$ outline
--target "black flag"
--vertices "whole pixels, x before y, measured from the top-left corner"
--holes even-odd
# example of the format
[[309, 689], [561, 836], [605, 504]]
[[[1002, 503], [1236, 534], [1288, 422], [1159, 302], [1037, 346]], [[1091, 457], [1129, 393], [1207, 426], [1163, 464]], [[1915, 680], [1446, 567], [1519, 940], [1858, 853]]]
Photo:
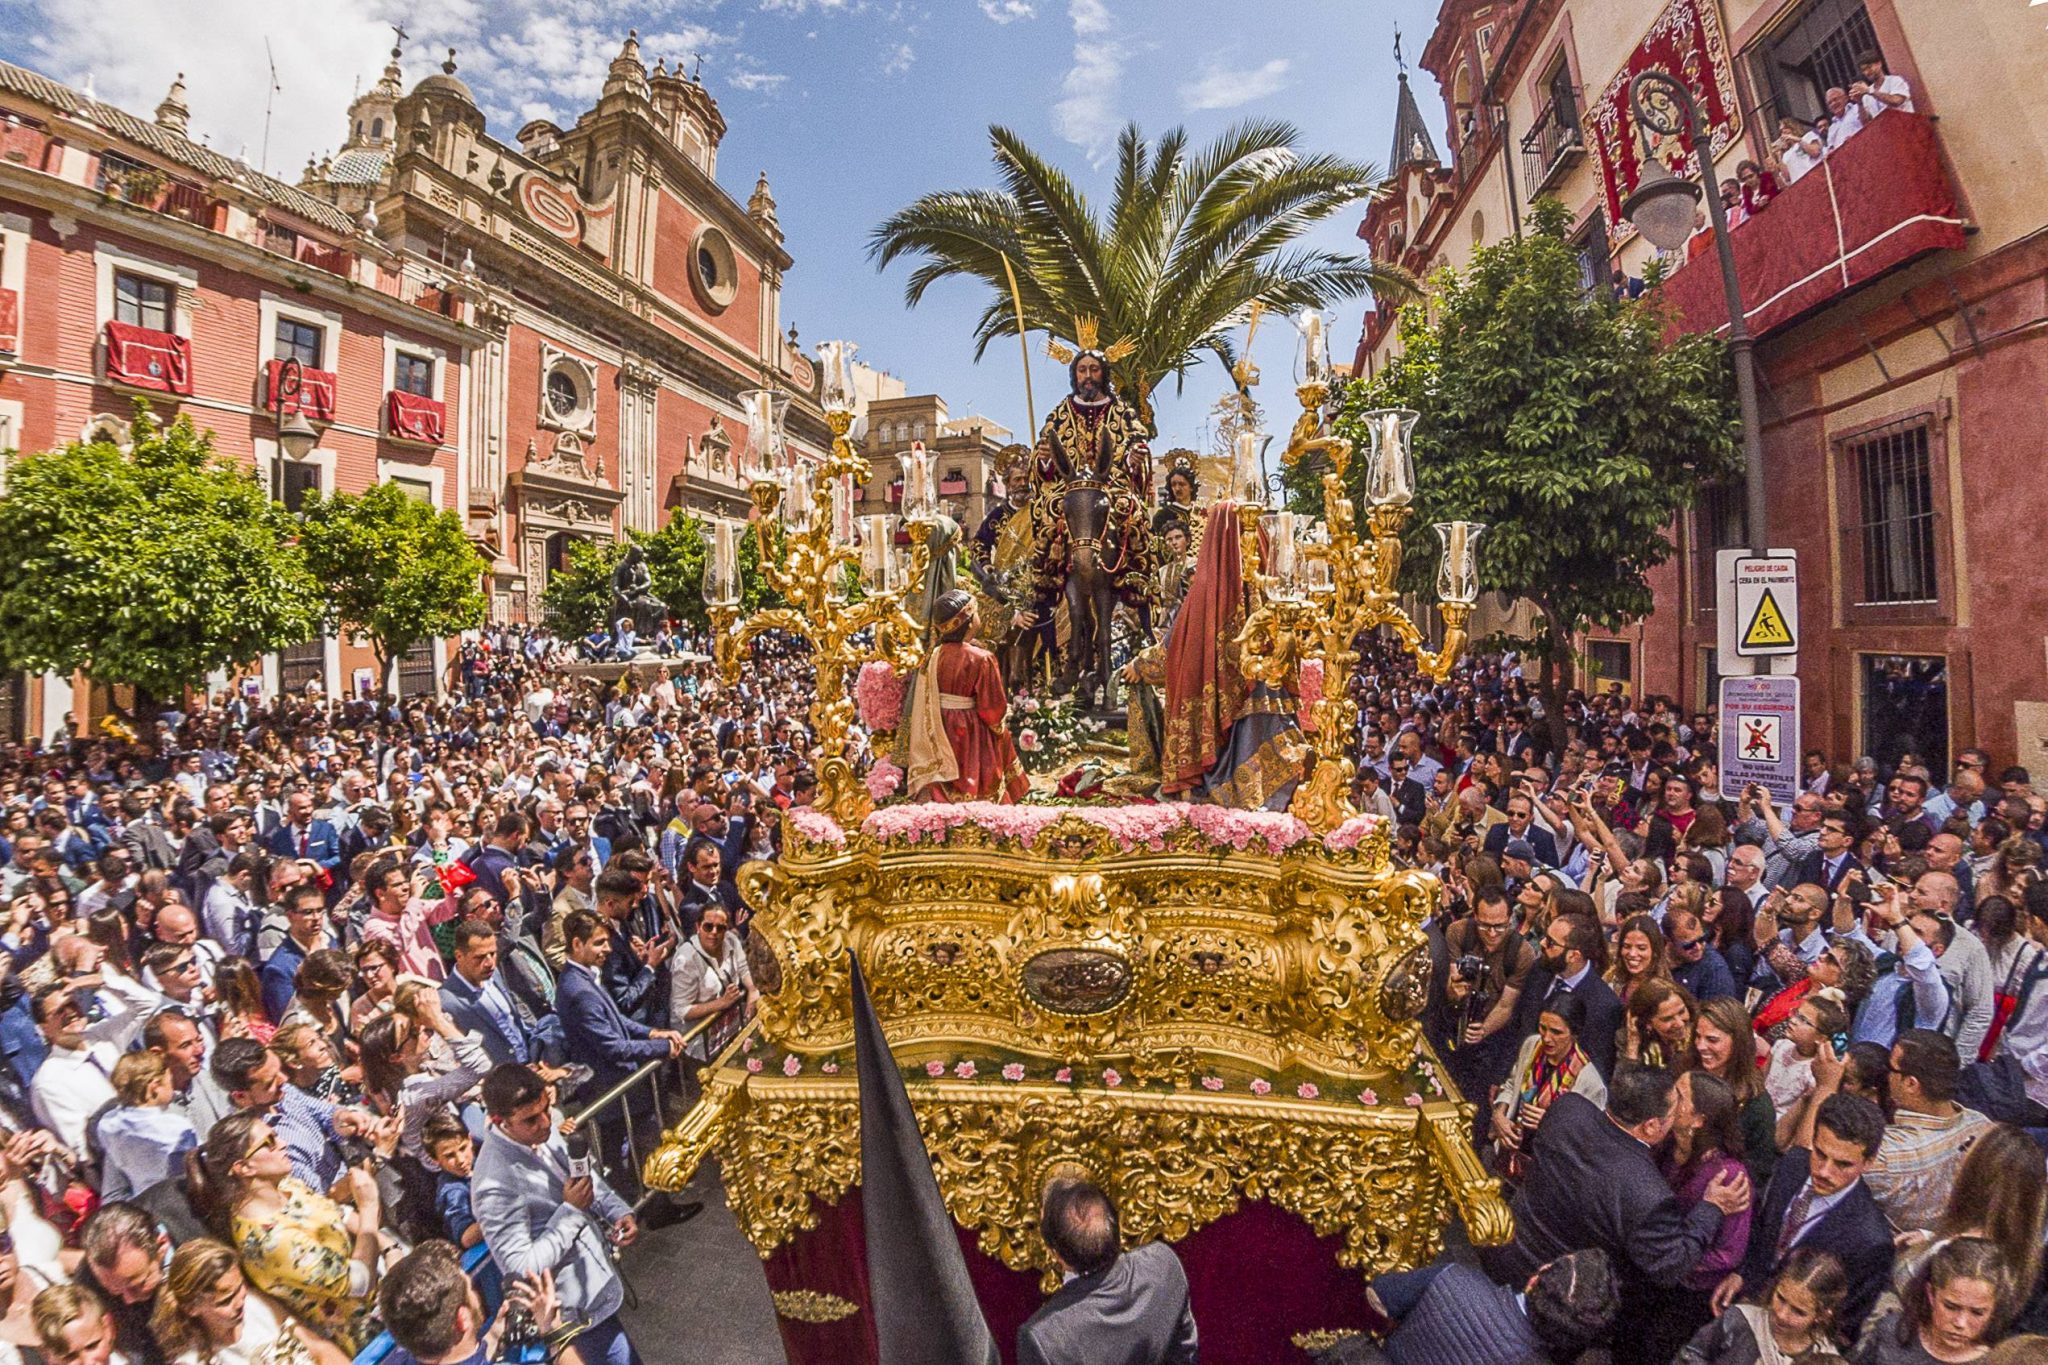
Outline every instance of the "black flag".
[[871, 1307], [880, 1360], [885, 1365], [1000, 1365], [999, 1352], [976, 1297], [952, 1218], [944, 1203], [903, 1082], [873, 1008], [857, 956], [849, 951], [854, 997], [864, 1230]]

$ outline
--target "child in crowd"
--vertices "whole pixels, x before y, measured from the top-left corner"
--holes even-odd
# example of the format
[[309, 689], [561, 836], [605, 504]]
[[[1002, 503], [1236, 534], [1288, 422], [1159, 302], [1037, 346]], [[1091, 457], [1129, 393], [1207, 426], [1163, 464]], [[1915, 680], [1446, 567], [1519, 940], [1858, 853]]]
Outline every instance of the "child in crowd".
[[1785, 1037], [1772, 1044], [1766, 1087], [1781, 1122], [1815, 1086], [1812, 1063], [1819, 1053], [1822, 1041], [1844, 1032], [1848, 1025], [1843, 992], [1833, 986], [1814, 990], [1794, 1014]]
[[1679, 1355], [1673, 1365], [1755, 1365], [1767, 1361], [1798, 1361], [1838, 1355], [1832, 1339], [1836, 1316], [1847, 1293], [1848, 1279], [1841, 1262], [1831, 1253], [1800, 1246], [1791, 1252], [1763, 1305], [1734, 1304], [1699, 1331]]
[[439, 1169], [435, 1198], [436, 1207], [449, 1237], [457, 1246], [466, 1250], [482, 1240], [481, 1229], [472, 1211], [470, 1181], [474, 1157], [473, 1139], [457, 1114], [445, 1108], [428, 1120], [424, 1130], [424, 1143], [428, 1156]]

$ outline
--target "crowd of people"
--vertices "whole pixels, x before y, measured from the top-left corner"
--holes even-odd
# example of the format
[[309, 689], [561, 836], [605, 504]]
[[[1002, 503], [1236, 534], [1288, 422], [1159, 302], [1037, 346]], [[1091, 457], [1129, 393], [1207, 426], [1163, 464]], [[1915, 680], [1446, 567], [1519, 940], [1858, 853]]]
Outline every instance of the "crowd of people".
[[1389, 1356], [1405, 1362], [1520, 1362], [1533, 1331], [1543, 1358], [1568, 1361], [1595, 1343], [1623, 1362], [1737, 1365], [1835, 1354], [1883, 1365], [1984, 1360], [2007, 1336], [2019, 1343], [1998, 1360], [2048, 1360], [2042, 1254], [2048, 1216], [2048, 886], [2038, 880], [2048, 806], [2028, 771], [1970, 747], [1938, 774], [1909, 751], [1888, 767], [1809, 751], [1792, 801], [1721, 780], [1712, 718], [1656, 697], [1637, 703], [1616, 687], [1561, 695], [1562, 717], [1549, 716], [1512, 655], [1473, 661], [1442, 685], [1419, 677], [1401, 654], [1371, 657], [1354, 683], [1362, 717], [1356, 803], [1393, 821], [1397, 859], [1442, 878], [1425, 1032], [1479, 1115], [1471, 1140], [1512, 1197], [1514, 1242], [1388, 1285]]
[[[605, 685], [563, 667], [569, 651], [543, 633], [493, 629], [463, 644], [440, 698], [330, 704], [316, 696], [262, 704], [233, 691], [141, 726], [143, 733], [18, 746], [0, 758], [0, 1321], [0, 1360], [36, 1356], [60, 1365], [313, 1361], [338, 1365], [387, 1328], [402, 1351], [433, 1365], [498, 1345], [459, 1256], [481, 1244], [498, 1266], [528, 1337], [574, 1331], [572, 1350], [591, 1365], [637, 1359], [619, 1326], [616, 1252], [638, 1236], [632, 1163], [621, 1158], [634, 1126], [660, 1117], [613, 1106], [595, 1118], [598, 1167], [559, 1118], [642, 1070], [729, 1038], [758, 1004], [735, 869], [778, 849], [781, 811], [810, 800], [807, 660], [770, 641], [735, 686], [688, 656]], [[658, 1199], [639, 1204], [643, 1216], [687, 1213]]]

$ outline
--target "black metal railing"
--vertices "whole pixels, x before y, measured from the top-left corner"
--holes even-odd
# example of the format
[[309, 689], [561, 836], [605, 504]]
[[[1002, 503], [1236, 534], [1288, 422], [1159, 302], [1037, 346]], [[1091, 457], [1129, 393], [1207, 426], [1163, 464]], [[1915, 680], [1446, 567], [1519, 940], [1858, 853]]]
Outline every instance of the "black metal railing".
[[1524, 181], [1531, 195], [1546, 188], [1557, 175], [1583, 155], [1585, 148], [1576, 103], [1553, 100], [1542, 111], [1534, 125], [1520, 140], [1524, 162]]

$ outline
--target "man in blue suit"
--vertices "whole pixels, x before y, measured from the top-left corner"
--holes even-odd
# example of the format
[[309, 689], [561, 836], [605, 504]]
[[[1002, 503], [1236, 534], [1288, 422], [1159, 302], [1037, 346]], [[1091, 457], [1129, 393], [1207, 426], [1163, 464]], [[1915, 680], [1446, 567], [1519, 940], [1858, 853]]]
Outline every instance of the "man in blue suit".
[[649, 1060], [680, 1055], [683, 1036], [674, 1030], [652, 1029], [622, 1013], [598, 975], [612, 952], [610, 922], [590, 912], [579, 911], [569, 914], [564, 929], [568, 961], [559, 977], [556, 1004], [563, 1028], [568, 1060], [590, 1066], [593, 1072], [593, 1084], [600, 1090], [609, 1088]]
[[269, 848], [279, 856], [306, 859], [318, 864], [328, 876], [322, 890], [327, 892], [330, 902], [342, 893], [345, 879], [341, 872], [341, 840], [338, 832], [330, 822], [313, 818], [313, 797], [309, 791], [300, 790], [292, 792], [287, 801], [287, 819], [269, 834], [266, 841]]
[[532, 1064], [540, 1061], [540, 1040], [536, 1037], [537, 1023], [497, 977], [498, 940], [495, 928], [481, 919], [465, 919], [454, 930], [454, 969], [440, 991], [444, 1011], [460, 1030], [478, 1035], [493, 1064]]

